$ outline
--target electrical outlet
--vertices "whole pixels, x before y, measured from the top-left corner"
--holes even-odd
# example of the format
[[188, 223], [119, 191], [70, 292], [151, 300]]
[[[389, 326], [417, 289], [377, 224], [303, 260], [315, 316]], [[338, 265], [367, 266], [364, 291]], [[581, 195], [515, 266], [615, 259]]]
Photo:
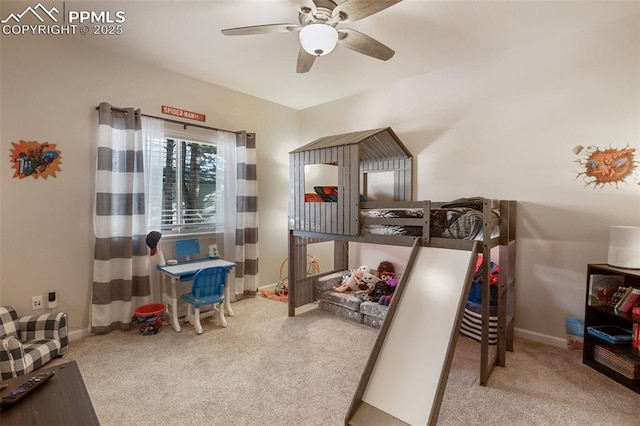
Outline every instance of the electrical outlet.
[[32, 299], [32, 310], [39, 310], [44, 309], [43, 301], [43, 297], [41, 296], [33, 296]]

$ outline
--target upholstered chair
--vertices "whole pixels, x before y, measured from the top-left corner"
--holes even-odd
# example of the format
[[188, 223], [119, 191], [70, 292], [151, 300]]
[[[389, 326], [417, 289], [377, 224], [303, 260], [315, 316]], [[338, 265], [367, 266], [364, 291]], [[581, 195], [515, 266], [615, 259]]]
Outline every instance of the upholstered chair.
[[2, 380], [28, 374], [55, 358], [63, 356], [68, 348], [67, 314], [63, 312], [19, 317], [13, 306], [1, 306], [0, 311], [0, 371]]

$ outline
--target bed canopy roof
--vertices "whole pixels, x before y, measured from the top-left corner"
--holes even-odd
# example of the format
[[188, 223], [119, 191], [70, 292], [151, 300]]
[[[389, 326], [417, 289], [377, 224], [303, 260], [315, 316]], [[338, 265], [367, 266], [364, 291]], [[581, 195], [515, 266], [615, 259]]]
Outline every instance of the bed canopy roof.
[[[412, 197], [412, 156], [391, 128], [387, 127], [323, 137], [290, 152], [290, 186], [289, 225], [291, 230], [358, 236], [360, 231], [359, 208], [364, 199], [369, 199], [370, 194], [369, 181], [375, 185], [385, 181], [385, 189], [373, 197], [380, 199], [380, 193], [384, 192], [384, 197], [394, 201], [410, 201]], [[307, 200], [306, 188], [335, 191], [335, 202], [320, 202], [311, 199]], [[336, 168], [326, 173], [313, 174], [307, 175], [307, 166], [328, 165]], [[328, 178], [331, 183], [321, 181]], [[371, 174], [378, 175], [369, 179]], [[387, 172], [391, 175], [379, 175]]]
[[323, 137], [290, 152], [292, 154], [314, 150], [346, 146], [351, 145], [358, 145], [360, 161], [372, 161], [394, 159], [408, 159], [413, 157], [392, 129], [389, 127], [369, 130], [347, 133]]

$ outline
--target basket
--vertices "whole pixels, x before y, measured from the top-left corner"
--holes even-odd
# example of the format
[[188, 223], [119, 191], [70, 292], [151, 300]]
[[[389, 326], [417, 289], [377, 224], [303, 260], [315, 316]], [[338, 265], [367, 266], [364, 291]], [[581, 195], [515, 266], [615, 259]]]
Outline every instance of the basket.
[[162, 325], [163, 315], [165, 311], [165, 304], [150, 304], [138, 307], [135, 311], [135, 315], [136, 321], [139, 326], [140, 335], [152, 335], [157, 334], [160, 330]]
[[584, 320], [576, 318], [565, 317], [565, 324], [567, 341], [567, 345], [569, 350], [582, 350], [584, 346]]

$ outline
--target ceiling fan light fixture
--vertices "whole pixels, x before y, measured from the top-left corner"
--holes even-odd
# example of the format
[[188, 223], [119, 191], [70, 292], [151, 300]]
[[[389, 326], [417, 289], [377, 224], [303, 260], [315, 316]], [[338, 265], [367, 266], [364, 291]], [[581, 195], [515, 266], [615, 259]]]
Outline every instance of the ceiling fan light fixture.
[[304, 50], [311, 55], [322, 56], [331, 52], [336, 46], [338, 39], [338, 32], [333, 26], [321, 23], [315, 23], [303, 27], [299, 33], [300, 42]]

